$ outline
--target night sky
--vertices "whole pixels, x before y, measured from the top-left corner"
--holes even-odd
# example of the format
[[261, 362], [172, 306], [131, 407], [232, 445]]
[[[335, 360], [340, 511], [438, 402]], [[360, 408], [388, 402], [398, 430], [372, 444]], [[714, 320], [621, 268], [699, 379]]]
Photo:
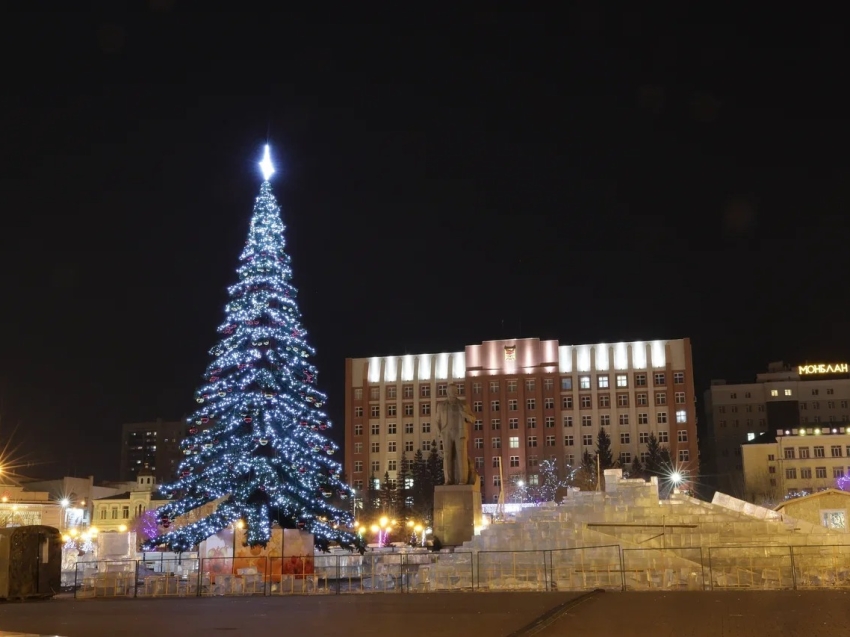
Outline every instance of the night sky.
[[231, 3], [245, 13], [192, 13], [185, 1], [100, 2], [88, 13], [5, 13], [0, 117], [0, 394], [0, 436], [34, 477], [93, 474], [99, 479], [117, 478], [121, 423], [187, 415], [216, 334], [261, 179], [257, 164], [268, 138], [278, 166], [273, 185], [282, 208], [300, 301], [339, 436], [342, 422], [344, 357], [457, 350], [468, 344], [503, 337], [557, 338], [565, 343], [692, 337], [699, 394], [713, 377], [747, 380], [769, 362], [850, 359], [846, 254], [850, 193], [843, 29], [831, 16], [764, 23], [765, 16], [637, 13], [600, 2], [579, 2], [563, 13], [392, 14], [320, 17], [277, 12], [262, 3]]

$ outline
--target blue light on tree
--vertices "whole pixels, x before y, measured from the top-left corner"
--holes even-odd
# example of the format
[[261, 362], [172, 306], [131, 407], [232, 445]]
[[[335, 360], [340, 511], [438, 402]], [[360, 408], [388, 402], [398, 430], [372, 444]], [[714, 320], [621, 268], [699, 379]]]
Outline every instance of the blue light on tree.
[[[204, 375], [204, 384], [196, 391], [197, 411], [189, 420], [188, 435], [181, 445], [185, 455], [175, 482], [160, 489], [173, 500], [158, 510], [158, 521], [166, 531], [145, 543], [147, 549], [163, 545], [175, 551], [185, 551], [232, 523], [243, 521], [248, 545], [264, 545], [270, 540], [272, 523], [313, 532], [317, 547], [325, 549], [332, 540], [347, 548], [362, 549], [359, 537], [342, 529], [351, 523], [350, 515], [329, 503], [333, 495], [347, 497], [351, 489], [341, 481], [341, 467], [332, 457], [338, 447], [325, 436], [331, 425], [323, 408], [327, 397], [317, 389], [317, 370], [310, 360], [314, 353], [303, 327], [292, 281], [290, 258], [285, 251], [284, 226], [269, 180], [274, 171], [267, 145], [261, 167], [264, 178], [253, 211], [247, 242], [238, 262], [238, 282], [229, 288], [224, 323], [217, 329], [223, 337], [211, 351], [213, 358]], [[175, 517], [222, 498], [212, 514], [182, 527], [168, 530]]]

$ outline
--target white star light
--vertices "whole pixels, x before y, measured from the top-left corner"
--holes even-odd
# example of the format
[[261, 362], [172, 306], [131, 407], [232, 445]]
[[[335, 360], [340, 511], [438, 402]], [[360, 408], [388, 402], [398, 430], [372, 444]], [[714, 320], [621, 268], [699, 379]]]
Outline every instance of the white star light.
[[264, 176], [264, 180], [268, 181], [271, 176], [276, 172], [270, 158], [270, 149], [269, 145], [265, 145], [264, 155], [263, 159], [259, 164]]

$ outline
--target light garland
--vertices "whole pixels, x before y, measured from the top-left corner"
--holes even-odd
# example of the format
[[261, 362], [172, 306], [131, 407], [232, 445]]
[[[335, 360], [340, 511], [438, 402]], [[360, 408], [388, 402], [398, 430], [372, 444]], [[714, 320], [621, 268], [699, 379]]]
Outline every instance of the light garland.
[[[163, 544], [175, 552], [186, 551], [231, 524], [243, 521], [248, 545], [265, 545], [270, 540], [273, 521], [284, 527], [302, 528], [314, 534], [316, 545], [324, 550], [332, 540], [347, 548], [363, 549], [361, 539], [340, 529], [351, 524], [351, 516], [328, 503], [333, 494], [346, 498], [352, 490], [341, 481], [341, 465], [331, 458], [338, 447], [324, 435], [332, 427], [323, 408], [327, 397], [316, 388], [317, 369], [310, 361], [315, 352], [307, 342], [293, 285], [290, 258], [285, 252], [284, 227], [268, 178], [273, 172], [267, 147], [263, 170], [266, 176], [255, 203], [249, 233], [237, 270], [239, 282], [227, 289], [230, 299], [225, 308], [226, 319], [218, 329], [223, 338], [210, 352], [213, 358], [206, 371], [204, 384], [195, 393], [198, 409], [188, 422], [188, 435], [180, 445], [185, 455], [176, 481], [159, 489], [173, 501], [158, 509], [158, 521], [165, 531], [144, 543], [147, 551]], [[225, 498], [208, 517], [168, 531], [174, 519], [218, 498]]]

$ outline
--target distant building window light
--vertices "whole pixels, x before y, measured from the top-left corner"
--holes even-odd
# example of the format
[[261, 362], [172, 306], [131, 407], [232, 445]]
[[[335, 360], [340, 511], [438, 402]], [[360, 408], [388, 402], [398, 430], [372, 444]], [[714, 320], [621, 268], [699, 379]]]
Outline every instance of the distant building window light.
[[755, 433], [749, 432], [747, 434], [747, 439], [748, 441], [752, 441], [755, 439], [756, 435]]
[[770, 393], [772, 397], [774, 397], [778, 396], [778, 390], [774, 389], [772, 389]]

